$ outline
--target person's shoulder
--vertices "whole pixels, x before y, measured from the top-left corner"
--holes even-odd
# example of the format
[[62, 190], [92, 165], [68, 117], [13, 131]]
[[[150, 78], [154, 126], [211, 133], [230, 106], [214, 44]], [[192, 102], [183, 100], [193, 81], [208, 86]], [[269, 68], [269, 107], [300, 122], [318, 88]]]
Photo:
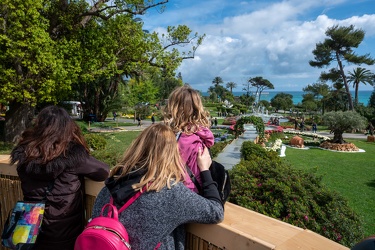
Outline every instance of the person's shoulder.
[[211, 132], [210, 128], [203, 126], [199, 126], [199, 127], [196, 133], [197, 133], [212, 134], [212, 130]]
[[201, 138], [208, 138], [213, 137], [213, 133], [212, 132], [209, 128], [201, 126], [201, 127], [194, 133]]

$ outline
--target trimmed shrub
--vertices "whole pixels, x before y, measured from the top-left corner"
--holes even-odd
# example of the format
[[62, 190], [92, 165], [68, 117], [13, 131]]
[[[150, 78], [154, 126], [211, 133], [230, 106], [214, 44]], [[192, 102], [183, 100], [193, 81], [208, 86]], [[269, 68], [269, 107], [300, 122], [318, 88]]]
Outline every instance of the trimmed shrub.
[[280, 160], [278, 156], [272, 152], [267, 152], [259, 146], [254, 144], [244, 143], [241, 152], [246, 160], [243, 160], [230, 171], [232, 188], [230, 201], [241, 206], [305, 229], [311, 230], [321, 235], [346, 246], [351, 247], [364, 237], [364, 233], [359, 216], [350, 208], [347, 201], [337, 193], [329, 190], [321, 183], [321, 177], [316, 176], [314, 173], [309, 173], [291, 168], [286, 162]]
[[93, 150], [101, 150], [106, 148], [107, 141], [105, 139], [102, 135], [95, 133], [91, 133], [87, 134], [84, 134], [85, 139], [90, 149], [91, 148]]
[[223, 141], [215, 142], [215, 143], [210, 149], [211, 155], [212, 157], [216, 157], [219, 153], [223, 151], [223, 150], [226, 146], [226, 145], [231, 143], [232, 140], [225, 140], [227, 141]]
[[101, 159], [99, 160], [102, 161], [108, 164], [110, 167], [111, 168], [116, 165], [116, 164], [120, 159], [122, 155], [120, 154], [117, 156], [113, 154], [114, 153], [106, 150], [96, 150], [91, 153], [91, 155], [97, 159]]
[[246, 141], [242, 144], [241, 151], [241, 157], [246, 161], [251, 160], [255, 157], [259, 157], [261, 158], [268, 159], [272, 154], [278, 155], [274, 152], [268, 152], [262, 147], [261, 146], [250, 141]]

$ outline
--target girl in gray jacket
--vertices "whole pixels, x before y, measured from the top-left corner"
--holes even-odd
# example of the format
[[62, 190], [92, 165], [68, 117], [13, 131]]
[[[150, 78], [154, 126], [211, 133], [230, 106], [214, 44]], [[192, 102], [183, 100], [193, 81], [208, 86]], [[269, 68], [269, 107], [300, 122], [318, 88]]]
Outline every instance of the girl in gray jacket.
[[135, 140], [125, 153], [123, 158], [111, 172], [110, 178], [106, 180], [106, 185], [97, 196], [93, 211], [93, 217], [99, 216], [102, 208], [112, 197], [115, 205], [119, 208], [137, 192], [144, 190], [140, 197], [119, 215], [119, 219], [124, 225], [129, 235], [130, 243], [133, 249], [142, 250], [153, 249], [157, 246], [161, 249], [184, 249], [185, 239], [184, 223], [203, 223], [210, 224], [222, 222], [224, 216], [223, 207], [216, 185], [211, 176], [209, 169], [211, 163], [211, 159], [207, 148], [199, 150], [198, 162], [203, 182], [203, 197], [188, 189], [183, 183], [185, 174], [184, 165], [181, 161], [175, 136], [171, 128], [163, 124], [154, 124], [144, 130]]

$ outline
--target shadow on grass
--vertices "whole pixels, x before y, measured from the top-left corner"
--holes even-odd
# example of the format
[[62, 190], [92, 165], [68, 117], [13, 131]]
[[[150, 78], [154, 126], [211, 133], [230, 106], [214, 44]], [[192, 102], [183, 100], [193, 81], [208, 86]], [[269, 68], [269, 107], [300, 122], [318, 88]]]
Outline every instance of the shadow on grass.
[[373, 180], [371, 181], [366, 183], [366, 185], [370, 187], [375, 188], [375, 180]]

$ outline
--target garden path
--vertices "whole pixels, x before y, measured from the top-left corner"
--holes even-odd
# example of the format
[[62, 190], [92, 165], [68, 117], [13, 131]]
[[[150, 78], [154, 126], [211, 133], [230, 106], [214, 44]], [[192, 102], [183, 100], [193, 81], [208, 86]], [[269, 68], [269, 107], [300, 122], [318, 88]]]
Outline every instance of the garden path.
[[258, 135], [254, 126], [249, 126], [242, 135], [241, 135], [236, 139], [233, 140], [232, 143], [227, 145], [222, 152], [217, 155], [214, 159], [215, 160], [220, 163], [224, 165], [226, 169], [232, 169], [232, 167], [240, 162], [241, 158], [241, 154], [240, 150], [242, 145], [244, 141], [254, 141]]

